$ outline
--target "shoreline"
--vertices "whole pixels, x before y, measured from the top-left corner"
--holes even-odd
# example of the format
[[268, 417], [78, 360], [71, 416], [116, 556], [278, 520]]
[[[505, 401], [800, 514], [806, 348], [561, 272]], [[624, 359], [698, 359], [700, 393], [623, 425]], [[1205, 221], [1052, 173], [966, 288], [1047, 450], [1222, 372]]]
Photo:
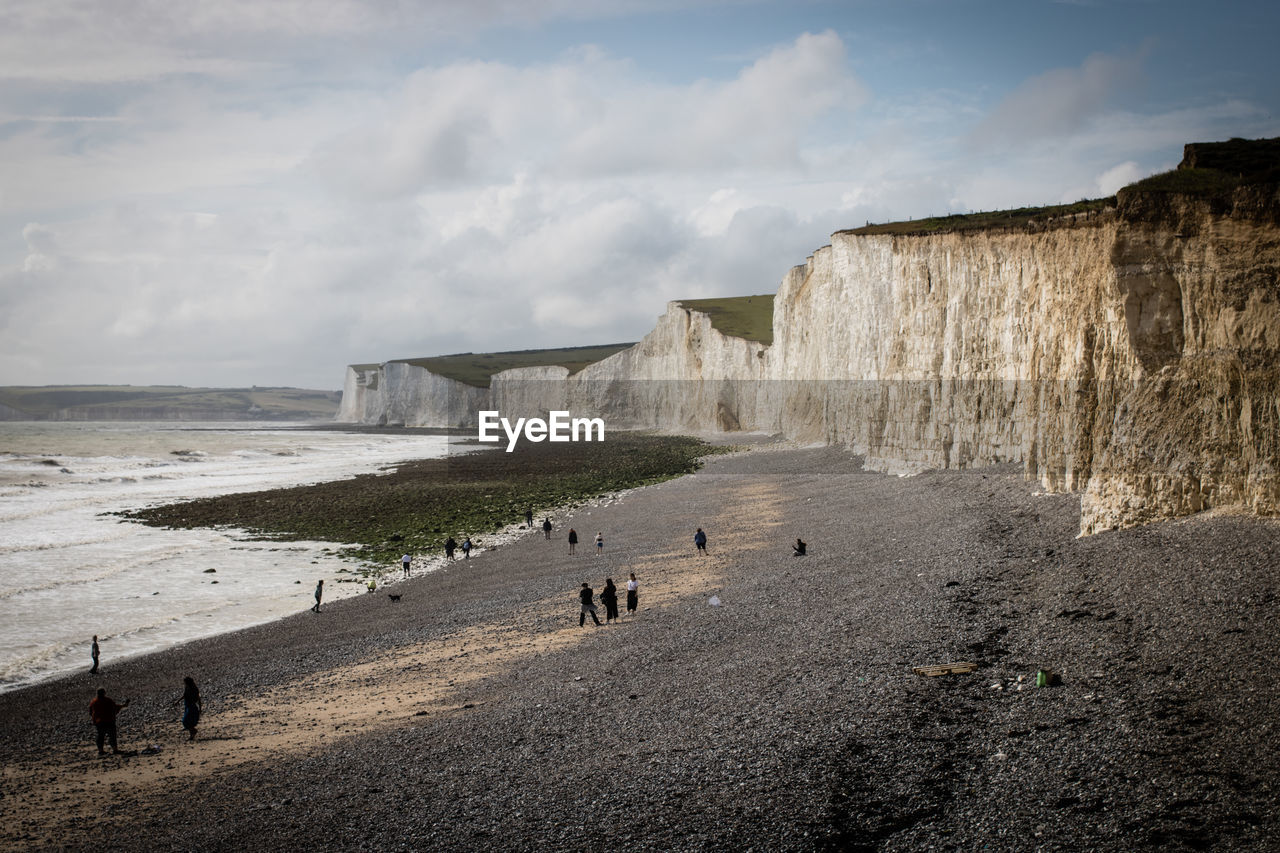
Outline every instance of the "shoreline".
[[[1010, 466], [896, 478], [866, 471], [845, 451], [771, 448], [712, 458], [695, 474], [632, 492], [606, 506], [581, 507], [566, 521], [584, 534], [579, 556], [567, 557], [559, 524], [551, 544], [531, 535], [463, 564], [401, 583], [402, 602], [372, 594], [106, 668], [0, 695], [6, 786], [0, 835], [9, 845], [74, 849], [283, 849], [304, 842], [321, 850], [461, 847], [489, 843], [522, 850], [610, 845], [624, 849], [923, 849], [1260, 849], [1280, 821], [1271, 791], [1280, 781], [1273, 730], [1280, 688], [1258, 675], [1278, 649], [1280, 522], [1254, 518], [1203, 516], [1077, 539], [1078, 496], [1040, 495]], [[634, 569], [641, 580], [641, 614], [617, 626], [578, 629], [573, 590]], [[160, 754], [97, 759], [84, 708], [99, 682], [117, 699], [134, 698], [120, 720], [122, 748], [160, 743]], [[200, 740], [186, 744], [173, 703], [190, 673], [206, 697]], [[927, 679], [911, 666], [974, 659], [978, 672]], [[1033, 688], [1037, 668], [1059, 671], [1061, 687]], [[693, 527], [709, 531], [708, 557], [693, 555]], [[598, 527], [607, 537], [603, 558], [586, 548]], [[796, 534], [811, 546], [803, 559], [789, 554]]]

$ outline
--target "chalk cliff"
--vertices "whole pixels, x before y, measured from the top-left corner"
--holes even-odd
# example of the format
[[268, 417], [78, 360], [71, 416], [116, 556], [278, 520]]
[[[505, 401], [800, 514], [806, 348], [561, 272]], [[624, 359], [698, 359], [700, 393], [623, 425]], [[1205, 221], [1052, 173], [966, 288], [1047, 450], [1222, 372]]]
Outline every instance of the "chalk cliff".
[[480, 389], [434, 374], [422, 367], [402, 361], [392, 361], [379, 365], [350, 365], [347, 370], [341, 404], [335, 419], [339, 422], [377, 425], [447, 427], [461, 428], [475, 426], [475, 411], [487, 407], [488, 389]]
[[1121, 192], [1111, 208], [1013, 227], [922, 235], [842, 232], [785, 276], [774, 300], [772, 345], [724, 335], [705, 314], [672, 303], [643, 341], [572, 375], [563, 368], [524, 368], [494, 375], [490, 389], [473, 388], [401, 363], [349, 368], [340, 421], [470, 427], [478, 408], [496, 408], [506, 416], [529, 416], [556, 409], [605, 418], [610, 428], [648, 428], [671, 431], [766, 431], [799, 440], [843, 445], [865, 455], [869, 466], [895, 473], [1016, 461], [1047, 490], [1081, 492], [1084, 534], [1225, 506], [1260, 514], [1280, 514], [1280, 395], [1280, 194], [1274, 179], [1201, 196], [1136, 186]]

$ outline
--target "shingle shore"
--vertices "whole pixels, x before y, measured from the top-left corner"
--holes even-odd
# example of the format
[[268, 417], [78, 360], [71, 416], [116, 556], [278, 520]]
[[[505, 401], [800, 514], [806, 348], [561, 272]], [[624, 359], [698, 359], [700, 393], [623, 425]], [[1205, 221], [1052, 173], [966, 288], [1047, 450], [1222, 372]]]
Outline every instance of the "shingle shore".
[[[551, 543], [540, 534], [396, 587], [400, 603], [376, 594], [154, 655], [0, 696], [0, 741], [6, 754], [0, 844], [12, 849], [249, 850], [617, 849], [622, 850], [1085, 850], [1276, 849], [1280, 690], [1271, 671], [1278, 649], [1280, 522], [1208, 515], [1078, 539], [1079, 498], [1041, 495], [1011, 467], [896, 478], [862, 471], [855, 458], [836, 450], [760, 450], [710, 460], [701, 472], [559, 520]], [[635, 570], [641, 582], [640, 616], [618, 626], [577, 628], [576, 587]], [[124, 745], [162, 744], [160, 755], [97, 759], [85, 708], [97, 685], [135, 701], [120, 719]], [[190, 673], [207, 697], [200, 742], [185, 744], [173, 704]], [[259, 758], [248, 729], [280, 723], [298, 738]], [[913, 674], [912, 666], [960, 660], [979, 663], [976, 673], [928, 678]], [[709, 532], [709, 557], [695, 557], [691, 536], [698, 525]], [[1034, 687], [1040, 667], [1061, 673], [1058, 687]], [[370, 690], [367, 715], [351, 700], [350, 683]], [[583, 538], [576, 557], [565, 553], [567, 524]], [[799, 535], [811, 554], [793, 558], [790, 544]], [[606, 537], [603, 557], [589, 547], [597, 529]]]

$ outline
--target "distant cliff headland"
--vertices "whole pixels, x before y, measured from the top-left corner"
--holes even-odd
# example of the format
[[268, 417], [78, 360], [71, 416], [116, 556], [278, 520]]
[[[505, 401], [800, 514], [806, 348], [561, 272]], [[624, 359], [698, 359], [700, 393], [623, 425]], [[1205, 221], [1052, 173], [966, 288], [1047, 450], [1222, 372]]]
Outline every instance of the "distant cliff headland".
[[68, 421], [123, 420], [138, 421], [159, 420], [172, 421], [331, 420], [338, 410], [340, 393], [335, 391], [258, 387], [234, 389], [191, 388], [178, 386], [0, 386], [0, 421]]
[[1088, 533], [1221, 507], [1270, 516], [1280, 511], [1280, 139], [1190, 144], [1178, 169], [1128, 186], [1112, 198], [1055, 207], [935, 218], [842, 231], [785, 276], [776, 295], [673, 302], [651, 332], [635, 345], [407, 360], [348, 367], [339, 422], [471, 428], [480, 409], [498, 409], [508, 418], [560, 410], [605, 418], [610, 426], [681, 432], [765, 431], [801, 441], [845, 446], [866, 456], [867, 466], [897, 473], [1018, 461], [1046, 490], [1082, 493], [1082, 532]]

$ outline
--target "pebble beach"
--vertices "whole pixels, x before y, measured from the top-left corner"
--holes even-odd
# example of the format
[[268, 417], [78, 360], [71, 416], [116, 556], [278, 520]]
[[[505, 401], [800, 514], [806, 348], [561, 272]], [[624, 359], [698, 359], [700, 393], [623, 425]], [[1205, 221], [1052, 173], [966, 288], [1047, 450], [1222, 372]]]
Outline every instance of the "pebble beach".
[[[895, 477], [863, 470], [859, 458], [841, 450], [769, 446], [709, 458], [699, 472], [556, 515], [550, 542], [538, 531], [445, 568], [275, 622], [119, 662], [105, 654], [100, 674], [79, 674], [0, 695], [4, 767], [0, 847], [17, 850], [487, 850], [1242, 850], [1279, 849], [1280, 691], [1271, 669], [1280, 643], [1280, 521], [1216, 513], [1080, 538], [1078, 495], [1043, 495], [1012, 466]], [[630, 571], [640, 580], [639, 612], [612, 625], [578, 627], [577, 588], [612, 577], [620, 589]], [[86, 707], [98, 687], [131, 706], [119, 715], [122, 756], [97, 756]], [[193, 676], [205, 697], [199, 739], [190, 744], [180, 726], [182, 678]], [[976, 663], [974, 671], [928, 677], [913, 668], [959, 662]], [[709, 535], [705, 557], [692, 544], [698, 526]], [[582, 540], [572, 557], [564, 539], [571, 526]], [[1056, 673], [1057, 685], [1036, 687], [1038, 671]], [[797, 536], [809, 543], [806, 557], [792, 555]]]

